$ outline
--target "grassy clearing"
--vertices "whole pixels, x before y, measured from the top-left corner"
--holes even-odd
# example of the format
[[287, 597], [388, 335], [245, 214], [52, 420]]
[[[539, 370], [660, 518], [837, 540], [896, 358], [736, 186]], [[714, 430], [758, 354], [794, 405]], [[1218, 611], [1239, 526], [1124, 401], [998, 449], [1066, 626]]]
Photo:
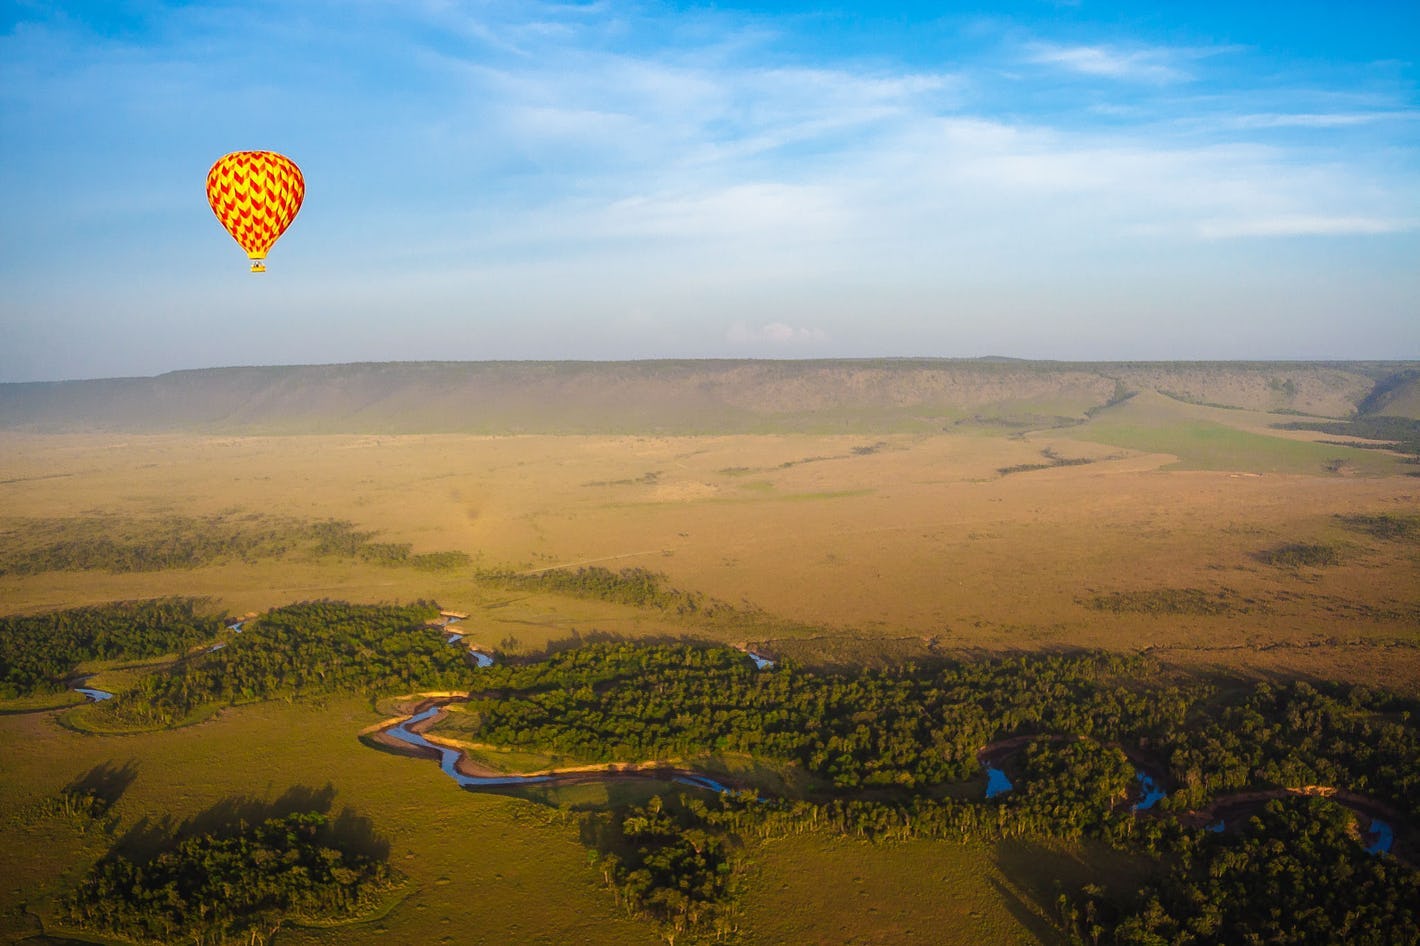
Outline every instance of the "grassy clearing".
[[743, 921], [745, 941], [766, 946], [838, 946], [842, 944], [1003, 944], [1054, 944], [1063, 942], [1011, 874], [1023, 873], [1015, 863], [1003, 866], [990, 846], [925, 842], [881, 845], [802, 835], [751, 847], [753, 893], [746, 900]]
[[653, 928], [619, 918], [587, 867], [575, 824], [561, 820], [555, 810], [526, 800], [461, 792], [430, 763], [371, 751], [356, 742], [355, 732], [380, 718], [361, 700], [332, 700], [323, 705], [264, 703], [227, 710], [195, 727], [119, 738], [98, 738], [65, 731], [46, 714], [0, 717], [0, 743], [6, 746], [6, 765], [0, 772], [0, 843], [8, 853], [0, 887], [0, 936], [35, 930], [22, 908], [47, 916], [54, 896], [93, 862], [114, 839], [82, 835], [53, 819], [26, 820], [22, 812], [98, 765], [130, 766], [137, 775], [112, 808], [121, 820], [119, 838], [141, 826], [179, 824], [236, 799], [276, 800], [295, 786], [328, 800], [333, 815], [348, 808], [391, 846], [390, 862], [412, 880], [409, 896], [383, 918], [332, 930], [283, 930], [282, 943], [310, 944], [488, 942], [651, 944], [657, 941]]

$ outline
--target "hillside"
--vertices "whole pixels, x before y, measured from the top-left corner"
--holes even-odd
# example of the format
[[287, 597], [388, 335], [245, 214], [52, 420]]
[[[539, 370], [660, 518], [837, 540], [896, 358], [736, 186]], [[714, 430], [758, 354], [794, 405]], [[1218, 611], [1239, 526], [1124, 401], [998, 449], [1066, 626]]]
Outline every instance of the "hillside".
[[1126, 393], [1149, 390], [1186, 403], [1342, 419], [1361, 411], [1415, 417], [1420, 368], [1416, 363], [1080, 363], [979, 360], [878, 359], [874, 360], [392, 363], [272, 367], [236, 367], [173, 372], [155, 377], [0, 385], [0, 429], [46, 432], [83, 431], [245, 433], [700, 433], [922, 431], [963, 424], [1042, 428], [1077, 422]]

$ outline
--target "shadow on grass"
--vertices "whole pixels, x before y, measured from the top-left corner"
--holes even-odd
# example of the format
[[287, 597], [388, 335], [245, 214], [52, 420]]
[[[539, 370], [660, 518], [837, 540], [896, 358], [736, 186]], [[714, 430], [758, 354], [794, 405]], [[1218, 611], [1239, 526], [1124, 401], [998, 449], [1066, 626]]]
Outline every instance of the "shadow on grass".
[[101, 803], [104, 810], [111, 808], [122, 796], [137, 778], [137, 766], [135, 761], [130, 760], [117, 767], [112, 761], [107, 761], [78, 776], [62, 789], [65, 794], [77, 796], [91, 796]]
[[298, 813], [320, 813], [328, 818], [322, 833], [322, 843], [379, 860], [388, 859], [390, 842], [375, 832], [372, 820], [347, 807], [332, 817], [331, 812], [336, 790], [329, 782], [325, 787], [293, 786], [273, 800], [247, 796], [232, 796], [181, 822], [168, 815], [142, 818], [113, 845], [108, 856], [144, 863], [185, 840], [197, 836], [234, 837], [268, 820]]

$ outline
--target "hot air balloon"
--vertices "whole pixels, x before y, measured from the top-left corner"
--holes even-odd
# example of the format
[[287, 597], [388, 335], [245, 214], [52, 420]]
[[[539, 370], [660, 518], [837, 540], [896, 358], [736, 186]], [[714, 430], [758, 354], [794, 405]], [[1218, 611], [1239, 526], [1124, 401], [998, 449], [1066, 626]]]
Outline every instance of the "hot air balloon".
[[206, 187], [208, 199], [217, 218], [252, 260], [251, 273], [265, 272], [264, 260], [269, 249], [295, 218], [304, 197], [304, 178], [298, 166], [285, 156], [269, 151], [241, 151], [227, 154], [216, 161], [208, 173]]

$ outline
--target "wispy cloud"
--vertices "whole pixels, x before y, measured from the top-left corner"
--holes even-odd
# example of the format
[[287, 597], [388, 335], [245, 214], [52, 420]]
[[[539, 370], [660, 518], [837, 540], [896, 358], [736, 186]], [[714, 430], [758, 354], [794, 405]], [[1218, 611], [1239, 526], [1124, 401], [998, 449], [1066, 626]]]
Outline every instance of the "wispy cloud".
[[[1364, 63], [1349, 72], [1382, 75], [1373, 86], [1300, 62], [1278, 63], [1260, 49], [1171, 45], [1106, 24], [1052, 34], [1050, 21], [974, 33], [934, 20], [932, 42], [857, 55], [808, 33], [828, 21], [613, 0], [593, 5], [504, 0], [300, 4], [295, 26], [268, 0], [169, 9], [146, 37], [82, 28], [59, 16], [0, 36], [0, 122], [4, 128], [0, 277], [18, 298], [42, 299], [76, 270], [88, 273], [131, 313], [152, 311], [138, 256], [161, 256], [173, 278], [206, 289], [204, 236], [221, 239], [192, 182], [218, 153], [242, 146], [287, 147], [308, 168], [308, 209], [278, 249], [328, 281], [304, 289], [298, 305], [330, 308], [329, 298], [417, 300], [420, 312], [512, 312], [527, 317], [526, 338], [571, 337], [545, 326], [634, 309], [677, 323], [657, 338], [698, 338], [718, 351], [828, 350], [850, 338], [895, 338], [898, 352], [942, 335], [940, 312], [960, 312], [959, 323], [990, 324], [1015, 292], [1019, 312], [1074, 294], [1088, 312], [1131, 265], [1203, 287], [1222, 256], [1247, 255], [1299, 271], [1274, 283], [1300, 286], [1321, 254], [1297, 251], [1327, 238], [1343, 253], [1389, 240], [1387, 259], [1405, 258], [1420, 231], [1420, 113], [1413, 88]], [[239, 13], [255, 39], [233, 40], [229, 24]], [[617, 344], [590, 327], [585, 334], [613, 352]], [[1391, 292], [1412, 285], [1392, 271]]]
[[1083, 75], [1155, 83], [1170, 83], [1190, 80], [1193, 75], [1181, 66], [1181, 62], [1197, 57], [1197, 51], [1158, 47], [1123, 48], [1106, 45], [1060, 45], [1036, 41], [1026, 47], [1026, 61], [1052, 66]]
[[1339, 236], [1387, 234], [1420, 229], [1420, 220], [1399, 218], [1326, 216], [1299, 214], [1286, 214], [1266, 217], [1246, 217], [1228, 220], [1202, 221], [1198, 227], [1199, 234], [1205, 238], [1219, 239], [1258, 237]]
[[778, 346], [786, 346], [799, 344], [821, 343], [828, 339], [827, 333], [817, 328], [793, 326], [782, 322], [772, 322], [758, 326], [751, 326], [741, 320], [731, 324], [726, 331], [726, 340], [735, 345], [758, 343], [768, 343]]
[[1385, 111], [1306, 113], [1270, 113], [1237, 115], [1228, 119], [1227, 123], [1233, 127], [1243, 129], [1288, 128], [1341, 128], [1395, 121], [1414, 121], [1420, 118], [1420, 110], [1391, 110]]

